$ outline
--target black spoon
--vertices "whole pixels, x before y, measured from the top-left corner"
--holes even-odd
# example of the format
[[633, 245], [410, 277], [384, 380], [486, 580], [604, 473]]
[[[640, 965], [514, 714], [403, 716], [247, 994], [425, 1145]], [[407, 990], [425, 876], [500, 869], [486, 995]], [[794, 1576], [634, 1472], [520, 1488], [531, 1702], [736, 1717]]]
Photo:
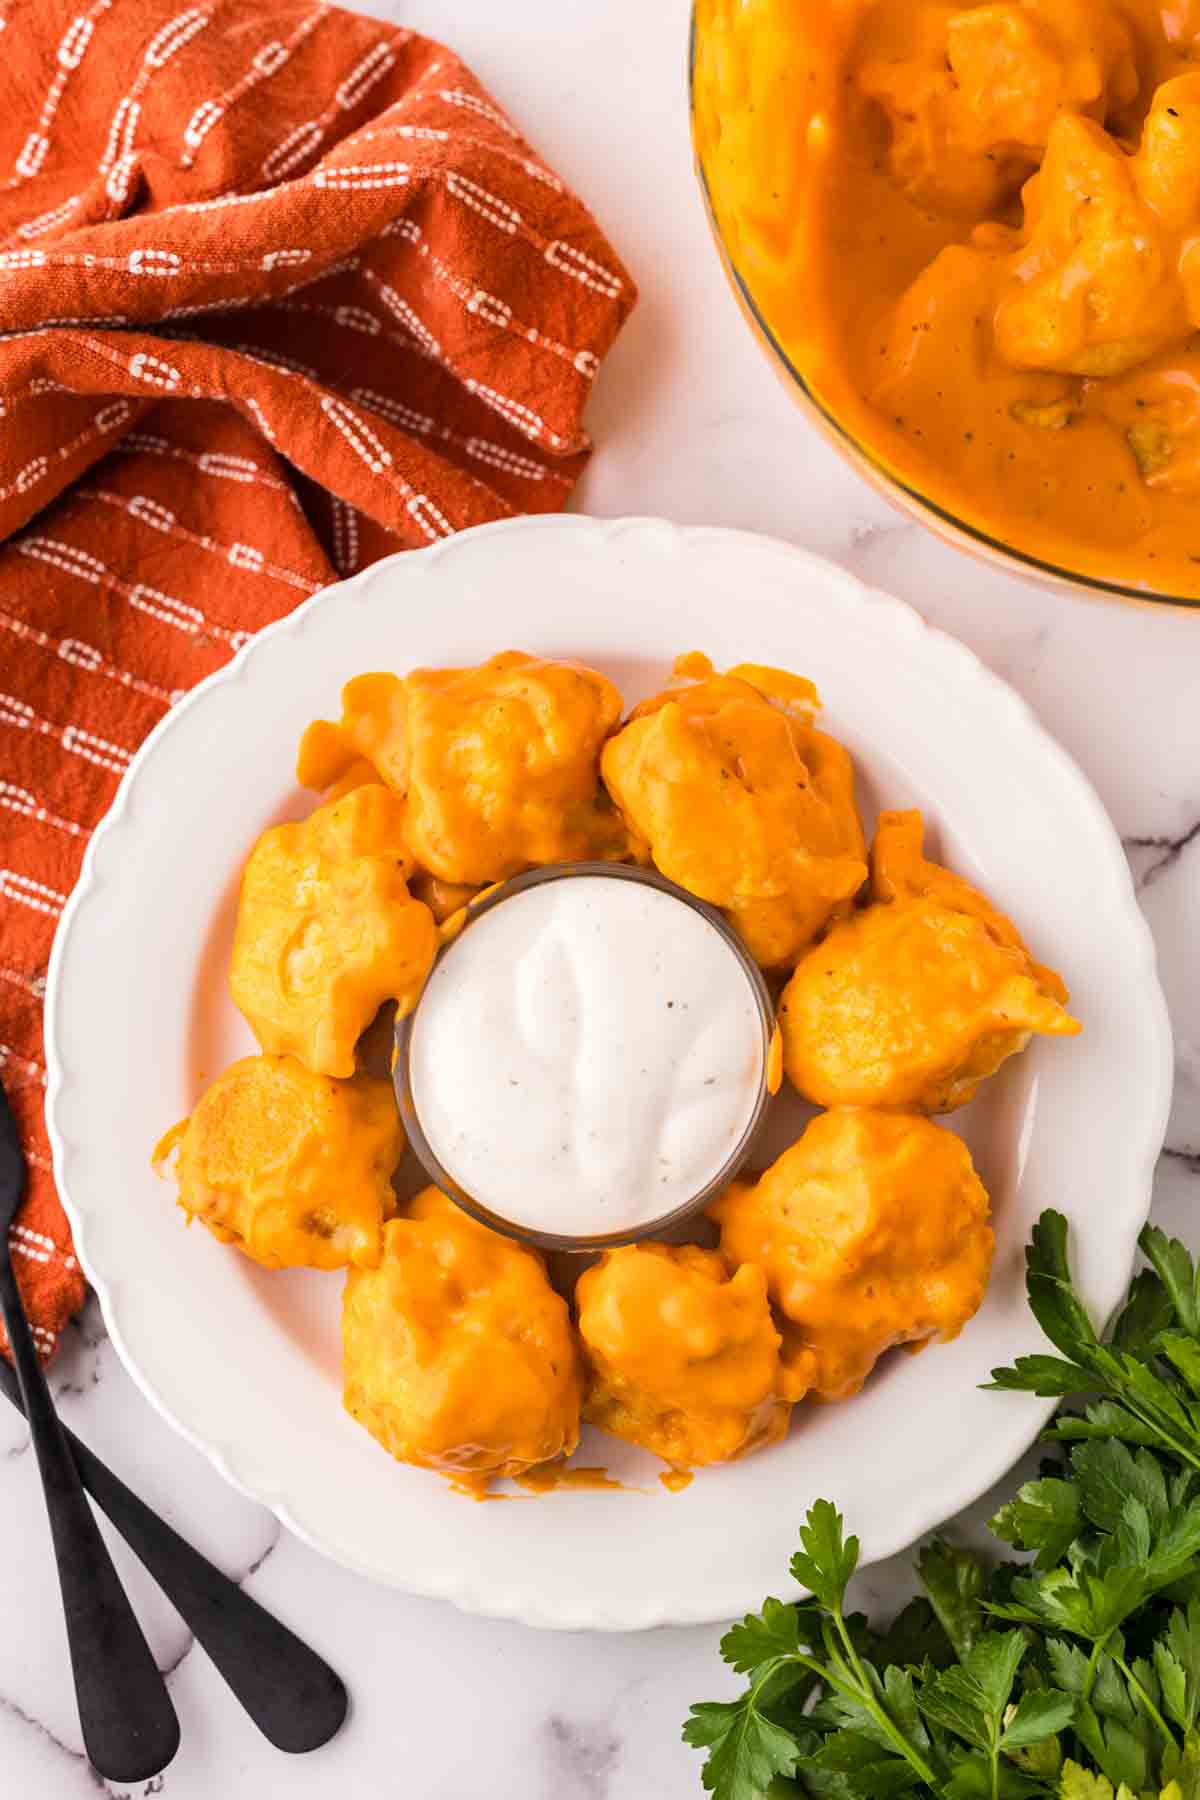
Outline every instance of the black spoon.
[[0, 1303], [44, 1491], [63, 1605], [82, 1735], [89, 1760], [100, 1775], [114, 1781], [139, 1781], [157, 1774], [172, 1760], [180, 1741], [179, 1723], [166, 1686], [122, 1587], [86, 1498], [36, 1353], [13, 1268], [9, 1232], [25, 1190], [26, 1166], [14, 1119], [0, 1083]]
[[[240, 1703], [263, 1734], [278, 1749], [293, 1753], [309, 1752], [329, 1741], [343, 1725], [349, 1705], [345, 1685], [327, 1663], [169, 1526], [68, 1429], [62, 1427], [84, 1486], [169, 1598]], [[20, 1387], [8, 1365], [0, 1358], [0, 1390], [21, 1409]]]
[[[338, 1732], [348, 1712], [348, 1695], [343, 1683], [327, 1663], [173, 1530], [67, 1428], [61, 1427], [83, 1484], [175, 1606], [240, 1703], [266, 1738], [280, 1750], [297, 1754], [319, 1748]], [[18, 1380], [0, 1357], [0, 1391], [24, 1412]], [[6, 1107], [0, 1106], [0, 1163], [4, 1154]]]

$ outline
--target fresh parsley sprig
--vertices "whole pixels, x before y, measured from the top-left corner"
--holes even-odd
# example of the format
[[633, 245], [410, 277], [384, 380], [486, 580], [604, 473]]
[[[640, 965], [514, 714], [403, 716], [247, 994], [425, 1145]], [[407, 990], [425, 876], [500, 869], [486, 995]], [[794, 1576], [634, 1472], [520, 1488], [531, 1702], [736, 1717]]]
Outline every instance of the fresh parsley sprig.
[[1150, 1266], [1134, 1279], [1125, 1307], [1105, 1338], [1098, 1335], [1071, 1280], [1063, 1216], [1046, 1213], [1026, 1254], [1030, 1305], [1059, 1356], [1034, 1355], [993, 1373], [993, 1387], [1024, 1389], [1079, 1404], [1080, 1411], [1060, 1411], [1048, 1434], [1062, 1460], [1020, 1489], [992, 1520], [993, 1533], [1028, 1559], [993, 1566], [940, 1541], [925, 1548], [917, 1565], [924, 1593], [882, 1634], [845, 1607], [860, 1548], [831, 1503], [819, 1501], [807, 1517], [790, 1573], [808, 1597], [791, 1603], [772, 1599], [725, 1634], [721, 1654], [748, 1682], [740, 1698], [693, 1707], [684, 1738], [707, 1753], [702, 1780], [717, 1800], [778, 1800], [786, 1794], [864, 1800], [935, 1796], [953, 1800], [1200, 1800], [1200, 1275], [1186, 1248], [1149, 1227], [1140, 1240]]

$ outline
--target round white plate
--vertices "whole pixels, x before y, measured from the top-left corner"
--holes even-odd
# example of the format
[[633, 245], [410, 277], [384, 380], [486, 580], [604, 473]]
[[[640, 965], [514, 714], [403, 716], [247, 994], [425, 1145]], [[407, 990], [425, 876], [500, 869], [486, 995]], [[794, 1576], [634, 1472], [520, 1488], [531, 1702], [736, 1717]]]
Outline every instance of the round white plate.
[[[231, 1480], [317, 1548], [368, 1576], [475, 1610], [544, 1626], [624, 1629], [729, 1618], [780, 1587], [806, 1506], [825, 1495], [842, 1507], [869, 1560], [893, 1553], [979, 1496], [1029, 1445], [1048, 1408], [1029, 1397], [979, 1391], [991, 1368], [1041, 1344], [1023, 1298], [1022, 1250], [1040, 1210], [1054, 1204], [1072, 1218], [1072, 1255], [1093, 1313], [1106, 1316], [1123, 1294], [1165, 1124], [1171, 1072], [1170, 1038], [1151, 945], [1118, 840], [1092, 789], [1019, 698], [955, 641], [926, 627], [914, 611], [809, 554], [743, 533], [561, 516], [502, 523], [382, 563], [308, 601], [180, 703], [146, 741], [93, 843], [56, 940], [47, 996], [48, 1114], [57, 1177], [81, 1257], [123, 1361], [158, 1409]], [[290, 780], [296, 743], [311, 717], [337, 715], [341, 683], [362, 670], [473, 662], [508, 646], [581, 659], [608, 673], [631, 703], [661, 685], [676, 652], [700, 647], [721, 667], [742, 660], [781, 665], [817, 681], [829, 726], [855, 753], [865, 823], [880, 805], [923, 807], [935, 849], [1019, 921], [1036, 956], [1066, 974], [1083, 1038], [1035, 1043], [950, 1122], [966, 1133], [994, 1202], [999, 1249], [986, 1305], [955, 1344], [888, 1358], [860, 1397], [844, 1405], [800, 1409], [786, 1444], [741, 1463], [703, 1472], [678, 1496], [659, 1487], [654, 1460], [588, 1433], [577, 1460], [608, 1465], [643, 1491], [570, 1491], [479, 1506], [450, 1493], [436, 1476], [394, 1463], [340, 1408], [337, 1276], [264, 1272], [186, 1222], [148, 1160], [159, 1133], [189, 1110], [204, 1080], [253, 1045], [224, 985], [239, 867], [259, 831], [312, 805]]]

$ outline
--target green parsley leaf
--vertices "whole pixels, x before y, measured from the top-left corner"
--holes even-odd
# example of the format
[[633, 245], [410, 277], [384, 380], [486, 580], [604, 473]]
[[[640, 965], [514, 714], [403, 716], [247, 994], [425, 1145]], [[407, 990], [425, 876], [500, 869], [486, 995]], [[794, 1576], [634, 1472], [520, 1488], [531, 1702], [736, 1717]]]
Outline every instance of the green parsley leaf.
[[1041, 1215], [1026, 1253], [1027, 1290], [1030, 1307], [1048, 1339], [1069, 1360], [1091, 1366], [1092, 1356], [1100, 1347], [1093, 1325], [1073, 1285], [1067, 1255], [1067, 1220], [1060, 1212], [1049, 1210]]
[[822, 1607], [834, 1613], [842, 1612], [846, 1587], [857, 1566], [859, 1547], [858, 1537], [845, 1537], [842, 1515], [827, 1500], [818, 1500], [810, 1510], [800, 1532], [802, 1550], [791, 1557], [790, 1572], [800, 1586], [810, 1592]]
[[1143, 1357], [1153, 1353], [1159, 1334], [1171, 1327], [1175, 1317], [1174, 1307], [1164, 1285], [1154, 1269], [1142, 1269], [1132, 1282], [1125, 1305], [1112, 1327], [1111, 1340], [1115, 1348]]
[[986, 1389], [1026, 1391], [1045, 1397], [1068, 1397], [1087, 1390], [1090, 1384], [1089, 1371], [1078, 1364], [1044, 1354], [1032, 1354], [1019, 1357], [1012, 1366], [994, 1368], [991, 1372], [992, 1379], [983, 1385]]
[[1056, 1736], [1071, 1724], [1075, 1710], [1075, 1701], [1069, 1694], [1053, 1690], [1042, 1690], [1024, 1694], [1009, 1717], [999, 1741], [1001, 1750], [1010, 1751], [1039, 1743]]
[[1194, 1336], [1200, 1331], [1200, 1291], [1197, 1280], [1197, 1270], [1187, 1249], [1180, 1241], [1168, 1238], [1160, 1229], [1147, 1225], [1139, 1237], [1139, 1246], [1161, 1280], [1173, 1306], [1179, 1325], [1184, 1332]]
[[1174, 1607], [1169, 1618], [1166, 1633], [1154, 1644], [1153, 1655], [1166, 1709], [1170, 1717], [1186, 1732], [1194, 1727], [1200, 1714], [1200, 1600], [1193, 1598], [1185, 1607]]
[[918, 1561], [918, 1574], [939, 1622], [959, 1659], [966, 1658], [983, 1629], [982, 1597], [984, 1589], [984, 1573], [979, 1561], [968, 1552], [936, 1538], [921, 1551]]
[[1077, 1704], [1074, 1728], [1079, 1741], [1115, 1786], [1126, 1785], [1138, 1795], [1148, 1783], [1150, 1757], [1144, 1734], [1136, 1721], [1132, 1726], [1116, 1718], [1102, 1720], [1085, 1700]]
[[1083, 1512], [1079, 1487], [1075, 1483], [1055, 1478], [1046, 1478], [1024, 1484], [1014, 1499], [1001, 1508], [988, 1525], [997, 1537], [1019, 1549], [1037, 1552], [1035, 1567], [1049, 1569], [1059, 1562], [1082, 1528]]
[[1170, 1783], [1161, 1796], [1161, 1800], [1200, 1800], [1200, 1734], [1193, 1730], [1187, 1734], [1181, 1756], [1173, 1761]]
[[883, 1699], [890, 1717], [903, 1733], [907, 1742], [924, 1754], [930, 1749], [930, 1739], [921, 1717], [915, 1693], [913, 1678], [909, 1671], [891, 1667], [886, 1670], [883, 1679]]
[[885, 1631], [868, 1639], [868, 1653], [877, 1666], [885, 1670], [892, 1666], [919, 1668], [926, 1664], [942, 1669], [955, 1659], [955, 1650], [929, 1600], [919, 1596], [909, 1602]]
[[1071, 1453], [1072, 1472], [1078, 1484], [1083, 1509], [1091, 1523], [1103, 1531], [1114, 1532], [1118, 1529], [1127, 1499], [1133, 1496], [1142, 1502], [1150, 1519], [1161, 1525], [1168, 1512], [1168, 1495], [1162, 1467], [1156, 1458], [1141, 1450], [1136, 1456], [1119, 1440], [1085, 1442]]
[[769, 1597], [758, 1615], [750, 1614], [729, 1629], [720, 1641], [721, 1658], [739, 1672], [752, 1672], [771, 1659], [796, 1653], [802, 1647], [798, 1608]]
[[1034, 1744], [1014, 1750], [1008, 1749], [1005, 1754], [1026, 1774], [1047, 1785], [1055, 1784], [1063, 1766], [1063, 1748], [1059, 1737], [1055, 1734]]
[[1165, 1332], [1160, 1335], [1157, 1345], [1158, 1353], [1164, 1356], [1180, 1374], [1193, 1394], [1200, 1394], [1200, 1340], [1180, 1332]]
[[1005, 1633], [990, 1632], [981, 1637], [962, 1664], [963, 1672], [979, 1686], [988, 1713], [1000, 1717], [1008, 1704], [1016, 1674], [1026, 1651], [1026, 1639], [1021, 1632]]
[[990, 1756], [980, 1751], [971, 1751], [957, 1761], [949, 1779], [939, 1791], [940, 1800], [1030, 1800], [1046, 1792], [1046, 1786], [1007, 1763], [995, 1764]]
[[735, 1702], [711, 1702], [693, 1706], [684, 1729], [684, 1740], [693, 1747], [709, 1750], [702, 1772], [703, 1786], [720, 1800], [763, 1800], [775, 1776], [792, 1776], [800, 1759], [800, 1747], [791, 1733], [759, 1715], [752, 1693]]
[[1061, 1415], [1046, 1435], [1060, 1441], [1116, 1438], [1127, 1443], [1158, 1448], [1162, 1442], [1162, 1433], [1140, 1419], [1125, 1407], [1109, 1398], [1089, 1405], [1083, 1416]]
[[1063, 1766], [1059, 1791], [1062, 1800], [1115, 1800], [1113, 1786], [1105, 1776], [1088, 1771], [1069, 1759]]
[[1085, 1694], [1090, 1676], [1089, 1658], [1078, 1646], [1065, 1640], [1051, 1637], [1047, 1639], [1045, 1647], [1052, 1677], [1059, 1688], [1072, 1696], [1079, 1697]]
[[851, 1731], [840, 1731], [827, 1739], [819, 1752], [804, 1759], [797, 1769], [805, 1787], [822, 1800], [884, 1800], [909, 1791], [918, 1783], [919, 1777], [908, 1762], [885, 1751], [870, 1737]]
[[918, 1703], [926, 1717], [976, 1747], [991, 1751], [1001, 1735], [1001, 1722], [1010, 1697], [1017, 1670], [1025, 1654], [1026, 1640], [1020, 1631], [1004, 1633], [992, 1632], [982, 1635], [958, 1667], [951, 1668], [923, 1687]]

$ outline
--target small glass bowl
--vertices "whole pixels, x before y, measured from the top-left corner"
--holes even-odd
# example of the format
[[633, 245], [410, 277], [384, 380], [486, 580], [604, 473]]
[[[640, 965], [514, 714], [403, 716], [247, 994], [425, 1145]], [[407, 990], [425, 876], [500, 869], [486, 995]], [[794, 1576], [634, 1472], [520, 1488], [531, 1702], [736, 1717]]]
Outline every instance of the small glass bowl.
[[653, 870], [602, 861], [547, 865], [524, 873], [496, 886], [468, 904], [466, 924], [439, 952], [439, 958], [453, 953], [456, 944], [475, 920], [517, 893], [546, 882], [596, 876], [643, 883], [666, 893], [703, 916], [731, 949], [743, 971], [755, 1001], [762, 1030], [762, 1070], [755, 1104], [737, 1144], [715, 1177], [678, 1207], [636, 1228], [602, 1235], [571, 1235], [540, 1231], [494, 1213], [467, 1192], [443, 1165], [425, 1135], [413, 1097], [410, 1070], [412, 1032], [420, 1007], [396, 1022], [393, 1079], [399, 1107], [410, 1146], [433, 1183], [468, 1214], [494, 1230], [547, 1251], [594, 1252], [661, 1236], [696, 1216], [737, 1174], [747, 1159], [769, 1103], [768, 1072], [770, 1048], [775, 1029], [774, 1005], [764, 977], [737, 934], [720, 913]]
[[[762, 108], [754, 77], [746, 70], [735, 80], [730, 71], [763, 9], [762, 0], [693, 0], [688, 45], [688, 90], [694, 160], [707, 216], [723, 267], [748, 324], [806, 418], [874, 490], [906, 516], [922, 524], [944, 542], [1001, 571], [1056, 589], [1153, 605], [1200, 609], [1200, 595], [1180, 594], [1105, 578], [1034, 556], [1000, 540], [905, 480], [856, 436], [818, 392], [775, 322], [779, 297], [760, 270], [750, 273], [754, 259], [746, 253], [738, 207], [727, 199], [728, 172], [734, 152], [725, 150], [723, 139], [742, 148], [753, 135], [764, 166], [763, 197], [772, 185], [770, 145], [763, 141]], [[794, 74], [794, 130], [803, 131], [804, 70], [799, 67]], [[711, 91], [713, 69], [723, 71], [732, 101], [722, 109]], [[803, 19], [805, 7], [826, 8], [830, 0], [797, 0], [790, 16]], [[723, 27], [718, 39], [715, 20]]]

